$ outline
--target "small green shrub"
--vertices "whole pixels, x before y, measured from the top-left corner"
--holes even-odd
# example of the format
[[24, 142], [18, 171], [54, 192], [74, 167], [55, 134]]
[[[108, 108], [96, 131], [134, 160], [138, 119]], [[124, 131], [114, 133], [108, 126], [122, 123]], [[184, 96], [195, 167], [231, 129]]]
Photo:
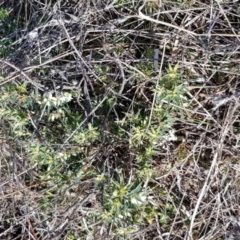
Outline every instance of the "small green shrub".
[[108, 177], [102, 174], [98, 176], [96, 180], [102, 188], [102, 203], [103, 207], [102, 212], [100, 216], [104, 222], [113, 224], [115, 233], [121, 235], [125, 237], [129, 237], [132, 233], [138, 231], [139, 225], [144, 224], [145, 221], [151, 222], [155, 217], [156, 213], [155, 208], [148, 200], [148, 192], [142, 185], [140, 179], [135, 179], [128, 182], [124, 178], [123, 172], [119, 171], [117, 175], [118, 175], [118, 180]]

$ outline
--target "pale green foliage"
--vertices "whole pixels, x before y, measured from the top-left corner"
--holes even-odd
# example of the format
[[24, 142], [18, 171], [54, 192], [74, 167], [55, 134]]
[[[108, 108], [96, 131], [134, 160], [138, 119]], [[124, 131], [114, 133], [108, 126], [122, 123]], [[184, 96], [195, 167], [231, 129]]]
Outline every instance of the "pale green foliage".
[[6, 9], [2, 8], [0, 8], [0, 22], [4, 20], [8, 17], [8, 11]]
[[98, 175], [96, 179], [99, 183], [99, 184], [104, 186], [103, 197], [103, 211], [101, 215], [101, 218], [108, 223], [113, 223], [116, 228], [116, 233], [126, 236], [138, 230], [137, 224], [154, 217], [157, 213], [153, 211], [149, 211], [149, 209], [154, 209], [154, 206], [149, 202], [148, 198], [148, 192], [137, 179], [131, 182], [126, 182], [124, 178], [123, 174], [120, 170], [118, 174], [119, 178], [120, 179], [116, 180], [103, 175]]
[[[156, 101], [154, 105], [151, 118], [147, 117], [141, 120], [141, 116], [139, 112], [136, 114], [128, 115], [129, 121], [131, 121], [130, 130], [131, 135], [129, 141], [132, 148], [136, 152], [137, 158], [140, 162], [144, 161], [148, 161], [152, 159], [157, 153], [156, 148], [168, 142], [177, 140], [174, 130], [172, 129], [175, 119], [176, 112], [180, 112], [182, 110], [177, 107], [184, 107], [188, 105], [188, 101], [185, 95], [185, 88], [181, 81], [181, 73], [179, 72], [178, 65], [174, 67], [169, 66], [167, 70], [167, 74], [163, 76], [160, 80], [160, 84], [155, 90], [156, 97]], [[123, 120], [122, 124], [127, 125]]]
[[[80, 146], [76, 146], [73, 144], [82, 144], [86, 146], [89, 145], [98, 139], [99, 134], [97, 128], [90, 124], [85, 128], [80, 129], [74, 136], [72, 143], [68, 148], [59, 147], [57, 144], [61, 144], [63, 139], [71, 133], [81, 121], [81, 115], [73, 112], [71, 110], [67, 104], [72, 100], [72, 94], [67, 92], [61, 93], [57, 93], [49, 92], [41, 95], [36, 91], [34, 91], [29, 94], [26, 89], [26, 84], [18, 85], [9, 84], [2, 88], [2, 93], [0, 97], [0, 119], [6, 121], [9, 126], [9, 130], [14, 136], [22, 139], [25, 143], [26, 152], [32, 164], [36, 164], [41, 169], [43, 165], [54, 176], [56, 169], [56, 167], [72, 161], [71, 159], [79, 156], [84, 157], [85, 153], [85, 147]], [[52, 142], [56, 145], [51, 145]], [[39, 130], [35, 128], [40, 128]]]
[[6, 35], [13, 31], [14, 31], [15, 23], [12, 22], [9, 16], [9, 14], [8, 10], [4, 8], [0, 8], [0, 57], [3, 57], [8, 56], [11, 51], [9, 47], [9, 46], [13, 41], [13, 40], [9, 38], [8, 40], [6, 37]]
[[63, 92], [65, 93], [57, 93], [57, 96], [53, 96], [53, 92], [49, 92], [44, 94], [42, 100], [37, 102], [45, 108], [46, 108], [48, 113], [49, 113], [52, 108], [58, 108], [63, 105], [63, 104], [71, 101], [72, 100], [72, 96], [71, 93]]
[[88, 128], [84, 132], [80, 132], [74, 135], [73, 139], [76, 143], [80, 144], [84, 144], [89, 145], [93, 142], [98, 139], [99, 135], [99, 132], [96, 127], [93, 127], [92, 124], [88, 124]]
[[48, 92], [50, 93], [44, 95], [44, 98], [42, 103], [45, 104], [45, 102], [47, 106], [51, 106], [58, 107], [65, 103], [66, 103], [72, 100], [72, 96], [71, 93], [64, 92], [64, 93], [57, 95], [57, 97], [53, 97], [52, 94], [52, 92]]
[[[72, 93], [47, 92], [41, 95], [38, 91], [27, 92], [26, 84], [18, 85], [10, 85], [3, 87], [3, 91], [0, 97], [0, 107], [1, 119], [8, 123], [10, 132], [16, 137], [24, 141], [24, 148], [31, 165], [37, 166], [38, 172], [42, 179], [49, 180], [54, 184], [53, 192], [60, 191], [67, 187], [66, 180], [69, 179], [73, 183], [89, 176], [94, 176], [102, 192], [102, 209], [97, 215], [102, 221], [113, 224], [112, 230], [125, 238], [131, 238], [131, 234], [137, 231], [140, 225], [146, 222], [150, 224], [158, 217], [161, 224], [167, 225], [173, 213], [172, 205], [166, 205], [166, 211], [159, 211], [151, 198], [147, 182], [152, 178], [154, 172], [151, 168], [151, 160], [157, 155], [159, 147], [168, 142], [176, 140], [175, 132], [172, 127], [174, 123], [178, 105], [184, 107], [187, 103], [184, 86], [181, 82], [181, 75], [176, 67], [169, 67], [167, 74], [162, 77], [159, 86], [155, 89], [156, 100], [151, 109], [147, 109], [144, 114], [139, 110], [135, 113], [133, 111], [125, 115], [124, 119], [119, 121], [119, 125], [124, 134], [128, 133], [130, 149], [139, 163], [136, 179], [125, 179], [123, 172], [119, 171], [115, 177], [102, 173], [97, 173], [93, 171], [86, 172], [89, 156], [89, 152], [94, 144], [101, 139], [99, 125], [88, 123], [76, 131], [66, 147], [61, 144], [71, 134], [82, 121], [82, 117], [79, 113], [72, 111], [69, 104], [76, 96]], [[115, 107], [116, 99], [111, 96], [103, 108]]]
[[159, 219], [160, 223], [164, 226], [168, 226], [168, 224], [172, 216], [173, 218], [175, 211], [175, 210], [173, 205], [169, 203], [168, 203], [163, 207], [165, 207], [165, 211], [161, 211], [159, 214]]
[[29, 131], [28, 133], [26, 126], [30, 123], [29, 116], [29, 111], [31, 111], [31, 108], [33, 104], [34, 106], [34, 101], [30, 95], [29, 97], [26, 93], [26, 85], [24, 84], [22, 85], [10, 85], [2, 89], [3, 92], [0, 97], [0, 115], [2, 119], [7, 120], [12, 130], [18, 137], [25, 136], [29, 136]]

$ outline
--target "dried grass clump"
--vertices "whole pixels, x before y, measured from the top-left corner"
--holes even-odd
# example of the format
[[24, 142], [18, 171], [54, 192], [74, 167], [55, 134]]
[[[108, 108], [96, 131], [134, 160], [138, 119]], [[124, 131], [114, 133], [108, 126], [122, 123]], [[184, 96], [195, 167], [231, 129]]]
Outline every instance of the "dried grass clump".
[[[238, 239], [240, 210], [239, 187], [240, 168], [239, 163], [240, 152], [239, 145], [239, 99], [240, 83], [239, 74], [240, 10], [235, 1], [128, 1], [124, 0], [104, 1], [2, 1], [0, 9], [7, 9], [8, 14], [1, 23], [0, 56], [2, 101], [18, 92], [18, 102], [11, 98], [6, 104], [12, 112], [6, 112], [1, 104], [0, 147], [1, 151], [0, 186], [0, 239], [224, 239]], [[24, 101], [28, 97], [34, 100], [26, 106], [29, 122], [16, 134], [12, 124], [15, 120], [12, 114], [25, 108]], [[66, 105], [62, 108], [66, 113], [43, 109], [40, 103], [47, 96], [56, 102], [57, 96], [66, 97]], [[47, 156], [49, 149], [53, 149], [57, 164], [44, 162], [48, 157], [32, 159], [31, 144], [37, 144], [43, 148]], [[121, 208], [119, 193], [129, 190], [123, 201], [131, 214], [119, 213]], [[69, 129], [59, 123], [61, 119], [70, 119], [68, 123]], [[176, 90], [180, 91], [171, 98], [166, 98]], [[116, 209], [110, 207], [111, 203], [117, 205]], [[67, 99], [66, 93], [70, 93], [72, 98]], [[78, 133], [83, 128], [86, 134]], [[55, 102], [56, 109], [61, 105]], [[52, 173], [48, 173], [50, 164]], [[52, 122], [47, 118], [51, 115]]]

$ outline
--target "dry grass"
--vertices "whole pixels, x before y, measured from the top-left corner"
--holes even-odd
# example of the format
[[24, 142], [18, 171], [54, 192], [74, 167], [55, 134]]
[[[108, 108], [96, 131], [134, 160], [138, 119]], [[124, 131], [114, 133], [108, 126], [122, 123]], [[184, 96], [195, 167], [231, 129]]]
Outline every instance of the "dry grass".
[[[239, 96], [240, 87], [239, 74], [240, 11], [237, 2], [223, 1], [132, 1], [125, 0], [107, 1], [26, 1], [3, 1], [0, 7], [8, 10], [9, 16], [2, 26], [0, 46], [8, 44], [8, 52], [2, 50], [0, 60], [2, 72], [1, 89], [3, 96], [7, 85], [16, 86], [26, 82], [27, 95], [39, 93], [39, 99], [49, 92], [56, 96], [60, 92], [69, 92], [75, 97], [68, 104], [69, 109], [81, 117], [79, 122], [68, 129], [59, 129], [58, 120], [50, 124], [45, 118], [45, 109], [29, 107], [28, 131], [33, 135], [15, 135], [9, 116], [1, 115], [0, 136], [1, 158], [0, 177], [0, 239], [7, 239], [143, 239], [227, 239], [237, 239], [240, 212], [239, 179], [240, 172], [239, 159], [240, 155]], [[147, 192], [146, 206], [154, 206], [155, 212], [137, 223], [124, 217], [121, 224], [116, 220], [109, 221], [104, 214], [109, 210], [107, 203], [114, 191], [114, 182], [121, 182], [120, 172], [125, 177], [124, 182], [132, 191], [139, 183]], [[156, 120], [154, 108], [158, 103], [166, 113], [159, 123], [169, 116], [173, 121], [171, 128], [175, 130], [176, 141], [161, 141], [154, 145], [155, 154], [148, 161], [140, 159], [143, 146], [133, 142], [133, 126], [146, 126], [142, 131], [148, 134]], [[81, 150], [81, 154], [55, 165], [51, 170], [54, 174], [47, 173], [49, 164], [41, 165], [36, 159], [32, 161], [29, 153], [31, 144], [37, 142], [49, 148], [64, 152]], [[160, 99], [155, 91], [158, 87], [173, 88], [161, 80], [170, 81], [169, 66], [179, 66], [177, 83], [185, 88], [186, 105]], [[73, 142], [79, 130], [87, 127], [89, 123], [98, 127], [100, 137], [89, 144], [77, 145]], [[125, 235], [120, 233], [121, 225], [136, 227], [135, 231]], [[148, 171], [145, 177], [139, 176], [142, 169]], [[142, 118], [142, 123], [133, 117], [133, 113]], [[100, 185], [102, 173], [107, 181]], [[125, 127], [120, 123], [129, 120], [129, 125]], [[134, 208], [131, 213], [137, 214]]]

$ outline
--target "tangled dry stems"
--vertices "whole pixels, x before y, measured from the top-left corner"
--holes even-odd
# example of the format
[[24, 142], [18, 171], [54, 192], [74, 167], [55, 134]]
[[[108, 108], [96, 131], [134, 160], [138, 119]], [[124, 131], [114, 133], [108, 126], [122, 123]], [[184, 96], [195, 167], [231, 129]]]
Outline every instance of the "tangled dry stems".
[[[165, 225], [157, 218], [150, 223], [141, 224], [140, 228], [131, 235], [131, 239], [225, 239], [230, 234], [235, 234], [230, 230], [236, 225], [239, 215], [239, 74], [239, 10], [234, 2], [187, 1], [183, 2], [154, 1], [77, 1], [42, 3], [34, 0], [19, 2], [15, 8], [13, 1], [4, 1], [1, 6], [11, 11], [13, 22], [18, 22], [16, 30], [1, 38], [11, 39], [10, 54], [0, 59], [3, 72], [1, 86], [12, 83], [28, 82], [29, 92], [36, 87], [42, 94], [47, 91], [72, 91], [76, 93], [78, 110], [85, 117], [80, 125], [63, 140], [62, 144], [68, 144], [78, 129], [88, 122], [101, 121], [103, 125], [103, 141], [94, 145], [95, 153], [88, 164], [89, 168], [107, 169], [113, 176], [115, 169], [124, 168], [128, 179], [136, 176], [138, 164], [127, 139], [116, 136], [111, 129], [113, 120], [121, 120], [137, 105], [137, 109], [153, 108], [155, 99], [153, 92], [160, 77], [164, 75], [169, 64], [174, 65], [178, 64], [187, 90], [186, 94], [190, 102], [189, 108], [181, 107], [175, 117], [174, 127], [178, 140], [157, 148], [158, 154], [153, 159], [151, 166], [155, 173], [149, 181], [151, 201], [169, 217]], [[2, 120], [1, 125], [1, 239], [69, 239], [70, 232], [78, 239], [121, 239], [112, 229], [112, 225], [93, 217], [90, 223], [86, 221], [88, 214], [102, 211], [101, 193], [94, 179], [89, 178], [73, 184], [67, 185], [60, 192], [57, 185], [39, 180], [37, 165], [30, 165], [22, 142], [14, 139], [9, 135], [7, 123]], [[110, 93], [118, 103], [103, 113], [101, 107]], [[139, 64], [146, 65], [154, 62], [155, 69], [149, 71]], [[149, 57], [149, 51], [159, 51], [157, 58]], [[167, 203], [174, 207], [173, 214], [167, 213]], [[114, 144], [109, 139], [115, 138]], [[99, 104], [93, 105], [96, 100]]]

